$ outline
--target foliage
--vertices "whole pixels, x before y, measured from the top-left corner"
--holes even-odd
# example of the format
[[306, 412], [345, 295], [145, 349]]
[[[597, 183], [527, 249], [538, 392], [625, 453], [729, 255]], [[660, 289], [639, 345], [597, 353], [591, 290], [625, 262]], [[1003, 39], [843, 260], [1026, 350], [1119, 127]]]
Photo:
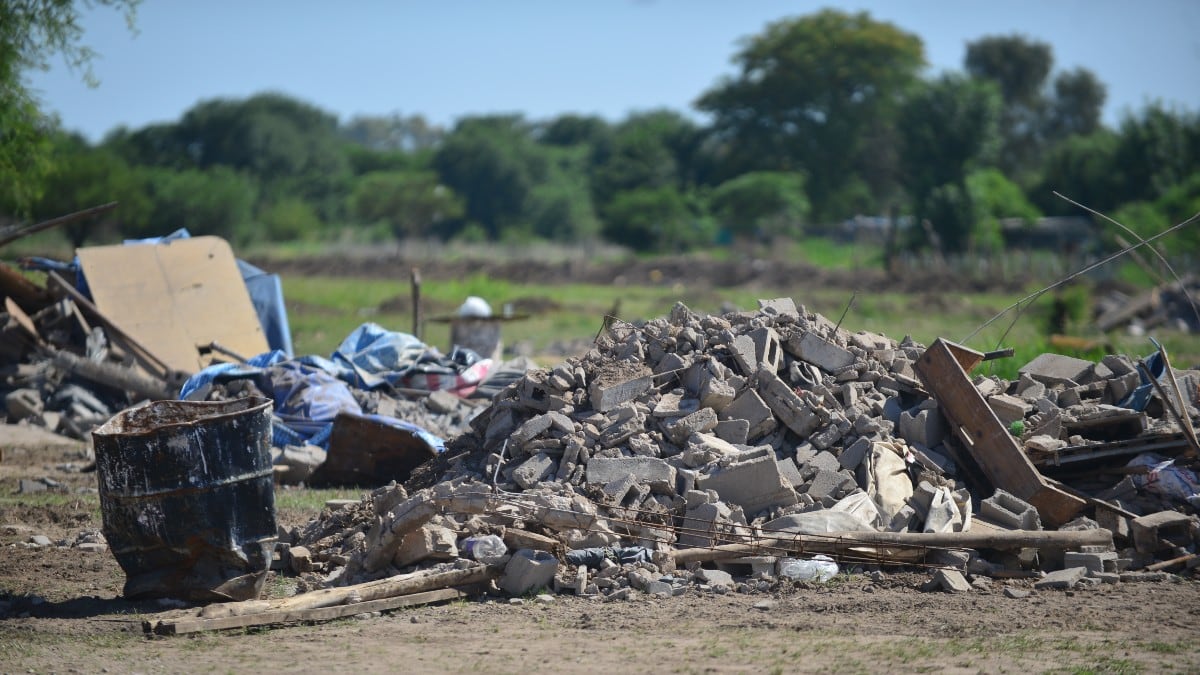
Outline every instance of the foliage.
[[150, 174], [150, 193], [152, 197], [152, 214], [148, 221], [157, 231], [137, 234], [143, 236], [158, 235], [179, 228], [186, 228], [194, 235], [216, 235], [239, 242], [249, 239], [247, 235], [258, 193], [252, 183], [230, 168], [218, 166], [207, 170], [191, 169], [180, 171], [160, 170]]
[[[25, 76], [30, 69], [47, 70], [52, 58], [58, 56], [74, 71], [81, 72], [84, 81], [92, 87], [99, 83], [91, 66], [96, 53], [83, 44], [83, 29], [80, 24], [80, 8], [74, 0], [11, 0], [0, 4], [0, 208], [12, 212], [27, 212], [44, 190], [39, 181], [53, 168], [48, 135], [55, 125], [40, 112], [35, 94], [30, 91]], [[132, 31], [139, 0], [92, 0], [91, 5], [110, 7], [124, 14], [127, 24]]]
[[967, 189], [977, 207], [980, 220], [975, 227], [976, 245], [980, 248], [995, 251], [1003, 248], [1000, 220], [1006, 218], [1019, 218], [1027, 225], [1033, 225], [1042, 214], [1027, 198], [1018, 186], [997, 169], [989, 168], [971, 173], [966, 179]]
[[863, 141], [870, 136], [886, 138], [892, 112], [902, 93], [915, 82], [925, 59], [921, 39], [886, 22], [874, 21], [866, 12], [853, 14], [827, 9], [814, 14], [769, 24], [763, 32], [746, 40], [733, 60], [739, 71], [737, 78], [725, 78], [699, 98], [697, 107], [714, 115], [713, 131], [721, 143], [720, 154], [734, 175], [751, 170], [805, 171], [809, 178], [809, 196], [818, 219], [839, 220], [851, 214], [830, 212], [831, 197], [864, 166], [877, 160], [873, 148]]
[[439, 182], [437, 174], [431, 171], [393, 171], [369, 173], [357, 179], [350, 197], [350, 211], [363, 222], [386, 222], [396, 238], [421, 238], [437, 233], [439, 225], [461, 218], [464, 212], [462, 200], [450, 189]]
[[698, 245], [712, 243], [711, 227], [693, 213], [683, 195], [671, 187], [641, 188], [620, 193], [613, 200], [608, 211], [604, 233], [610, 241], [628, 246], [636, 251], [655, 252], [679, 252]]
[[952, 74], [947, 74], [916, 89], [900, 110], [903, 151], [901, 156], [904, 179], [918, 223], [929, 221], [945, 250], [955, 252], [967, 250], [977, 224], [977, 211], [966, 185], [967, 175], [994, 143], [1000, 104], [997, 90], [989, 84]]
[[810, 206], [804, 190], [804, 177], [797, 173], [773, 172], [751, 172], [726, 181], [713, 191], [710, 201], [710, 210], [726, 230], [737, 236], [767, 241], [780, 236], [795, 236], [800, 234], [802, 225], [810, 210]]
[[306, 201], [292, 197], [286, 197], [259, 210], [258, 219], [262, 227], [254, 233], [266, 241], [294, 241], [315, 239], [322, 228], [322, 223], [314, 208]]

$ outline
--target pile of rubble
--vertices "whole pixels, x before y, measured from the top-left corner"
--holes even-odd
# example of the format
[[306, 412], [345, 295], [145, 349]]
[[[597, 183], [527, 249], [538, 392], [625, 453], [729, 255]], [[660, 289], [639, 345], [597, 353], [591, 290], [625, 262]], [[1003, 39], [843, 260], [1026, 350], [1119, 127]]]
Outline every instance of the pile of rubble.
[[1200, 315], [1192, 299], [1200, 294], [1200, 277], [1188, 276], [1181, 280], [1163, 284], [1142, 293], [1132, 296], [1113, 290], [1095, 300], [1094, 319], [1097, 328], [1105, 332], [1121, 328], [1134, 335], [1145, 335], [1148, 330], [1163, 327], [1189, 333], [1200, 333]]
[[[1177, 470], [1195, 458], [1195, 436], [1189, 433], [1200, 397], [1200, 372], [1171, 370], [1175, 397], [1139, 379], [1137, 364], [1121, 356], [1094, 363], [1045, 354], [1024, 367], [1015, 381], [965, 374], [987, 356], [940, 340], [929, 346], [865, 332], [851, 333], [788, 299], [761, 301], [759, 311], [700, 316], [679, 303], [668, 316], [637, 326], [615, 322], [587, 354], [547, 370], [533, 370], [500, 392], [438, 459], [424, 466], [407, 485], [384, 487], [281, 536], [281, 565], [304, 575], [309, 588], [353, 584], [436, 565], [468, 567], [472, 558], [496, 567], [499, 588], [517, 596], [543, 586], [617, 598], [633, 589], [674, 595], [696, 584], [719, 592], [781, 575], [794, 578], [795, 558], [826, 552], [843, 565], [922, 564], [950, 567], [936, 575], [939, 586], [961, 591], [961, 574], [1019, 576], [1066, 569], [1072, 585], [1085, 575], [1111, 582], [1157, 563], [1194, 567], [1198, 533], [1194, 502], [1155, 492], [1145, 483], [1106, 500], [1056, 482], [1036, 468], [1062, 467], [1076, 457], [1097, 476], [1117, 476], [1102, 489], [1126, 485], [1125, 459], [1148, 448], [1178, 456]], [[478, 541], [489, 534], [503, 541], [508, 555], [478, 555]], [[1132, 395], [1141, 407], [1124, 409]]]

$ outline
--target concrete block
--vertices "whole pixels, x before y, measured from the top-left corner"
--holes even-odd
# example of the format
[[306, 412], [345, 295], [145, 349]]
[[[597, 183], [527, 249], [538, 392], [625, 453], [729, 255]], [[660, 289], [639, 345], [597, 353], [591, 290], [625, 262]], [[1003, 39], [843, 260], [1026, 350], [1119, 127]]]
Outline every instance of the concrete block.
[[666, 393], [661, 397], [654, 407], [651, 414], [656, 418], [680, 418], [696, 412], [701, 407], [698, 399], [686, 397], [681, 391]]
[[1072, 567], [1052, 572], [1048, 574], [1040, 580], [1034, 583], [1034, 588], [1038, 590], [1055, 589], [1061, 589], [1065, 590], [1074, 587], [1080, 580], [1086, 576], [1088, 570], [1084, 567]]
[[427, 524], [406, 534], [401, 541], [399, 548], [395, 552], [392, 562], [397, 567], [405, 567], [427, 559], [448, 560], [458, 557], [457, 538], [453, 531], [445, 527]]
[[30, 418], [40, 417], [44, 409], [43, 402], [36, 389], [25, 388], [12, 391], [5, 396], [4, 402], [8, 417], [11, 422], [15, 422]]
[[695, 547], [705, 548], [713, 546], [716, 542], [717, 535], [727, 529], [732, 513], [724, 503], [718, 502], [711, 503], [703, 502], [688, 508], [682, 521], [676, 543], [680, 548]]
[[786, 479], [791, 486], [796, 487], [801, 486], [805, 481], [801, 471], [792, 458], [786, 457], [777, 461], [780, 474]]
[[703, 381], [698, 393], [701, 405], [705, 407], [711, 408], [719, 413], [725, 409], [736, 397], [736, 391], [732, 384], [724, 380], [712, 376]]
[[629, 492], [637, 482], [636, 477], [632, 474], [628, 474], [623, 478], [606, 483], [602, 489], [610, 504], [621, 504]]
[[816, 333], [806, 332], [798, 336], [794, 336], [787, 341], [786, 346], [787, 351], [803, 361], [810, 363], [829, 373], [833, 374], [854, 364], [855, 360], [853, 353], [820, 337]]
[[1040, 516], [1034, 506], [1003, 490], [997, 489], [992, 497], [982, 500], [980, 504], [980, 515], [1000, 525], [1020, 530], [1042, 530]]
[[901, 414], [898, 426], [898, 435], [909, 443], [929, 447], [937, 446], [943, 441], [946, 435], [946, 425], [939, 411], [932, 409], [924, 409], [914, 414], [909, 410]]
[[772, 452], [770, 456], [762, 457], [748, 461], [736, 462], [698, 479], [698, 488], [706, 490], [714, 490], [724, 502], [741, 506], [748, 515], [773, 507], [796, 504], [796, 494], [792, 487], [783, 477]]
[[718, 424], [717, 414], [712, 408], [702, 408], [688, 415], [667, 420], [662, 424], [663, 430], [671, 442], [677, 445], [682, 445], [694, 433], [706, 433], [712, 431]]
[[675, 468], [661, 459], [652, 457], [623, 457], [615, 458], [593, 457], [586, 465], [586, 481], [590, 484], [607, 484], [615, 480], [623, 479], [627, 474], [633, 474], [639, 483], [647, 484], [656, 492], [663, 494], [673, 494], [676, 477]]
[[759, 370], [754, 341], [749, 335], [736, 335], [728, 346], [738, 371], [747, 376], [751, 376]]
[[695, 571], [695, 578], [704, 583], [714, 587], [719, 587], [732, 588], [734, 584], [732, 575], [724, 571], [711, 569], [700, 568]]
[[832, 472], [836, 472], [844, 468], [837, 457], [832, 452], [826, 451], [820, 451], [802, 465], [803, 471], [814, 473], [821, 470]]
[[716, 436], [707, 434], [696, 434], [689, 438], [680, 458], [685, 465], [692, 468], [699, 468], [725, 457], [730, 457], [740, 455], [742, 450]]
[[288, 548], [285, 554], [286, 562], [289, 569], [295, 574], [307, 573], [313, 571], [313, 561], [311, 552], [308, 548], [301, 546], [293, 546]]
[[557, 472], [557, 462], [551, 457], [544, 453], [538, 453], [521, 464], [512, 472], [512, 479], [525, 490], [534, 488], [542, 481], [547, 479]]
[[1027, 413], [1032, 412], [1033, 406], [1021, 398], [1001, 393], [993, 395], [986, 400], [988, 404], [999, 419], [1006, 427], [1015, 421], [1024, 419]]
[[783, 358], [779, 334], [773, 329], [765, 326], [754, 329], [748, 335], [754, 343], [756, 363], [758, 367], [777, 374], [781, 367]]
[[798, 319], [799, 314], [793, 298], [786, 298], [764, 299], [759, 299], [758, 304], [760, 311], [765, 314], [770, 314]]
[[1188, 533], [1188, 539], [1195, 530], [1197, 522], [1196, 518], [1176, 511], [1162, 511], [1131, 519], [1130, 528], [1135, 547], [1141, 553], [1153, 553], [1165, 547], [1159, 541], [1165, 536], [1169, 536], [1163, 530], [1182, 530]]
[[713, 431], [716, 436], [721, 439], [732, 444], [746, 444], [748, 440], [750, 426], [748, 420], [740, 419], [734, 420], [719, 420]]
[[1085, 377], [1092, 369], [1093, 362], [1059, 354], [1043, 353], [1019, 369], [1019, 373], [1024, 374], [1048, 386], [1064, 385], [1070, 387], [1080, 384]]
[[552, 553], [529, 549], [520, 549], [513, 554], [498, 582], [500, 588], [511, 595], [520, 596], [537, 589], [550, 586], [557, 570], [558, 560]]
[[1113, 551], [1098, 553], [1088, 553], [1073, 551], [1068, 551], [1064, 553], [1064, 567], [1084, 567], [1089, 574], [1102, 573], [1106, 571], [1106, 561], [1115, 561], [1117, 557], [1117, 553]]
[[942, 589], [947, 592], [956, 593], [972, 592], [973, 588], [967, 581], [960, 571], [953, 569], [947, 569], [943, 568], [935, 570], [933, 577], [933, 581]]
[[741, 419], [747, 420], [749, 425], [748, 438], [755, 439], [765, 435], [774, 430], [778, 423], [772, 410], [754, 390], [746, 390], [740, 395], [718, 415], [718, 420]]
[[614, 382], [607, 382], [600, 380], [592, 382], [589, 388], [589, 399], [593, 408], [601, 412], [606, 412], [638, 397], [647, 392], [653, 385], [653, 375], [649, 374]]
[[851, 476], [840, 471], [831, 471], [820, 469], [809, 483], [806, 493], [815, 500], [821, 500], [827, 497], [837, 498], [844, 492], [858, 485]]
[[853, 442], [850, 447], [843, 449], [838, 457], [838, 463], [843, 468], [853, 471], [866, 459], [866, 453], [869, 453], [871, 448], [871, 439], [864, 436], [860, 436], [857, 441]]
[[1100, 363], [1109, 369], [1117, 377], [1139, 372], [1130, 358], [1124, 355], [1107, 355], [1102, 358]]
[[759, 390], [765, 403], [784, 424], [801, 438], [807, 438], [821, 423], [821, 419], [810, 407], [807, 403], [773, 372], [762, 370], [758, 374]]

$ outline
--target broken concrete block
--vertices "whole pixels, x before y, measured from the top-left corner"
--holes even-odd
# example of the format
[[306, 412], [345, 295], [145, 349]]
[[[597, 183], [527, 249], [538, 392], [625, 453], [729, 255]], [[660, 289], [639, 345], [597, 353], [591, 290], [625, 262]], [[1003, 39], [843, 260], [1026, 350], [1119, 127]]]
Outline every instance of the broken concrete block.
[[[765, 403], [784, 424], [801, 438], [807, 438], [821, 423], [821, 419], [815, 414], [807, 403], [773, 372], [763, 370], [758, 373], [759, 390]], [[752, 438], [758, 437], [751, 434]]]
[[758, 302], [759, 309], [764, 313], [793, 318], [799, 318], [797, 307], [793, 299], [784, 297], [786, 298], [764, 299], [759, 299]]
[[1026, 450], [1040, 453], [1051, 454], [1068, 445], [1065, 441], [1043, 434], [1037, 434], [1023, 441], [1023, 445]]
[[589, 388], [589, 399], [594, 410], [606, 412], [638, 397], [647, 392], [653, 385], [653, 375], [648, 374], [640, 376], [613, 382], [599, 380], [592, 382]]
[[732, 588], [734, 584], [732, 575], [723, 571], [710, 569], [700, 568], [695, 571], [695, 578], [710, 586], [717, 587]]
[[9, 422], [16, 422], [31, 418], [37, 418], [42, 415], [44, 408], [43, 400], [35, 389], [24, 388], [12, 391], [5, 396], [4, 402]]
[[646, 457], [621, 457], [615, 458], [593, 457], [586, 465], [586, 479], [588, 483], [607, 484], [615, 480], [623, 479], [627, 474], [633, 474], [639, 483], [647, 484], [658, 493], [673, 494], [676, 477], [675, 469], [660, 458]]
[[871, 439], [864, 437], [860, 437], [855, 443], [844, 449], [838, 457], [839, 464], [844, 468], [853, 471], [863, 462], [872, 445]]
[[1015, 421], [1023, 420], [1027, 413], [1032, 412], [1033, 406], [1021, 398], [1006, 394], [1000, 393], [987, 397], [987, 403], [996, 414], [997, 418], [1007, 427]]
[[[718, 502], [713, 503], [703, 502], [688, 507], [680, 527], [676, 545], [682, 548], [695, 547], [708, 548], [718, 542], [718, 534], [727, 530], [730, 523], [731, 511], [724, 503]], [[707, 499], [707, 494], [694, 490], [689, 496], [689, 502], [695, 494]]]
[[1075, 567], [1082, 567], [1086, 569], [1089, 575], [1106, 572], [1106, 566], [1114, 566], [1117, 555], [1116, 551], [1098, 552], [1089, 552], [1067, 551], [1064, 555], [1064, 567], [1068, 568]]
[[1130, 528], [1135, 547], [1141, 553], [1153, 553], [1166, 547], [1160, 540], [1165, 536], [1163, 530], [1182, 530], [1188, 533], [1188, 539], [1195, 530], [1197, 523], [1196, 517], [1174, 511], [1162, 511], [1131, 519]]
[[445, 527], [427, 524], [417, 529], [412, 531], [405, 535], [395, 553], [392, 562], [397, 567], [405, 567], [427, 559], [449, 560], [458, 556], [457, 539], [453, 531]]
[[501, 589], [513, 596], [520, 596], [537, 589], [549, 586], [553, 580], [558, 564], [557, 558], [552, 554], [544, 551], [528, 549], [520, 549], [513, 554], [497, 584]]
[[776, 428], [777, 422], [772, 410], [754, 390], [746, 390], [724, 409], [718, 416], [718, 420], [743, 419], [747, 421], [749, 426], [748, 438], [756, 439], [769, 433]]
[[544, 453], [539, 453], [520, 464], [512, 473], [512, 479], [525, 490], [534, 488], [542, 481], [547, 479], [557, 471], [557, 462], [551, 457]]
[[695, 412], [700, 409], [700, 403], [698, 399], [692, 398], [686, 398], [682, 392], [672, 392], [663, 395], [652, 410], [652, 415], [657, 418], [677, 418], [686, 416]]
[[1071, 567], [1064, 569], [1055, 571], [1048, 574], [1040, 580], [1034, 583], [1034, 588], [1038, 590], [1053, 589], [1061, 589], [1066, 590], [1075, 586], [1080, 580], [1086, 576], [1088, 570], [1084, 567]]
[[934, 571], [933, 580], [942, 590], [952, 593], [962, 593], [971, 592], [973, 588], [960, 571], [953, 569], [942, 568]]
[[719, 438], [731, 444], [744, 444], [748, 441], [750, 425], [748, 421], [743, 419], [736, 419], [734, 420], [719, 420], [713, 431], [715, 435]]
[[717, 414], [713, 409], [705, 407], [685, 416], [671, 419], [665, 422], [662, 426], [669, 440], [676, 445], [683, 445], [693, 433], [706, 433], [712, 431], [718, 424]]
[[771, 455], [747, 461], [736, 462], [698, 479], [699, 489], [716, 491], [723, 501], [741, 506], [748, 515], [773, 507], [786, 506], [796, 503], [796, 493], [782, 475], [772, 452]]
[[946, 425], [940, 412], [935, 409], [924, 409], [914, 414], [910, 411], [906, 411], [901, 414], [897, 430], [899, 436], [909, 443], [929, 447], [935, 447], [943, 441], [946, 435]]
[[610, 504], [621, 504], [630, 490], [636, 483], [636, 477], [632, 474], [628, 474], [623, 478], [608, 482], [602, 489]]
[[770, 327], [760, 327], [750, 332], [749, 336], [754, 343], [756, 363], [759, 369], [763, 369], [776, 374], [782, 365], [783, 356], [778, 333]]
[[1042, 530], [1040, 517], [1035, 507], [1013, 495], [1001, 489], [997, 489], [992, 496], [981, 501], [979, 515], [999, 525], [1019, 530]]
[[1048, 386], [1064, 385], [1070, 387], [1080, 384], [1091, 370], [1093, 362], [1059, 354], [1045, 353], [1040, 355], [1019, 369], [1019, 373], [1026, 375]]
[[292, 546], [287, 549], [286, 556], [287, 567], [295, 574], [307, 573], [313, 571], [313, 564], [312, 555], [307, 547], [299, 546]]
[[829, 373], [834, 374], [854, 364], [855, 360], [853, 353], [820, 337], [816, 333], [806, 332], [798, 336], [794, 336], [787, 341], [786, 346], [787, 351], [803, 361], [810, 363]]

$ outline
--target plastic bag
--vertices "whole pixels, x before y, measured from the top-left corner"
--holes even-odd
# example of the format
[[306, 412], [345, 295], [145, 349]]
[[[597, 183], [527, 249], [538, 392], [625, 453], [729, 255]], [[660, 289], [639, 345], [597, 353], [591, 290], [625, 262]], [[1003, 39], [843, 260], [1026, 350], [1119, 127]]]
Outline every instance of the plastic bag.
[[838, 574], [839, 568], [836, 562], [831, 558], [825, 555], [818, 555], [810, 560], [791, 558], [784, 558], [779, 560], [779, 575], [795, 581], [806, 581], [813, 580], [824, 583]]

